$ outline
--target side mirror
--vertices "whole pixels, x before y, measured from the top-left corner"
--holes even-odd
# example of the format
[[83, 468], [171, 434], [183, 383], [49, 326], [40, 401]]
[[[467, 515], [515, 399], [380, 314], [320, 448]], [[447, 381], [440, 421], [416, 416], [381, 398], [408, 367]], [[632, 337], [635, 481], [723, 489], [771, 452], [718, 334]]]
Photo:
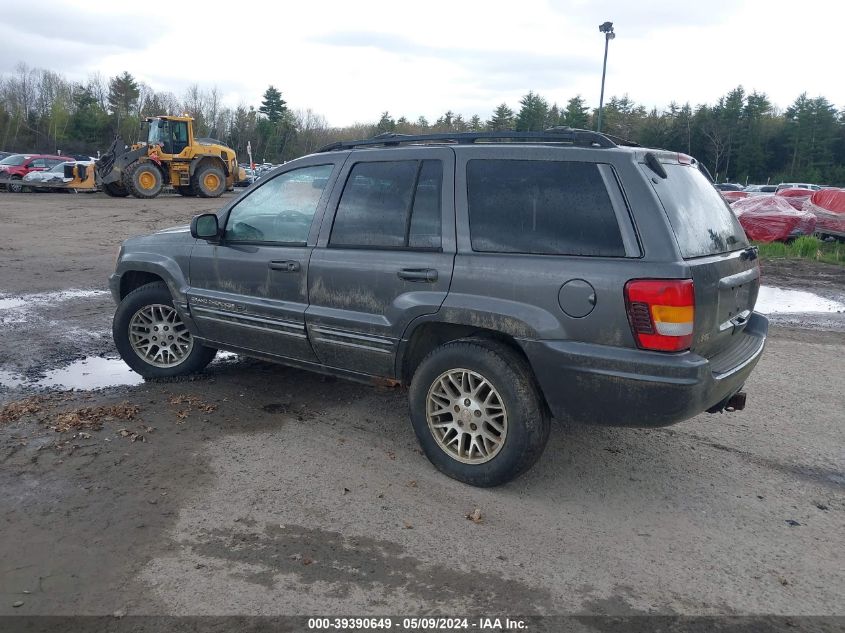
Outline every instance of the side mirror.
[[218, 241], [220, 237], [220, 233], [217, 214], [212, 213], [206, 213], [194, 217], [191, 222], [190, 228], [191, 236], [197, 239], [202, 239], [210, 241]]

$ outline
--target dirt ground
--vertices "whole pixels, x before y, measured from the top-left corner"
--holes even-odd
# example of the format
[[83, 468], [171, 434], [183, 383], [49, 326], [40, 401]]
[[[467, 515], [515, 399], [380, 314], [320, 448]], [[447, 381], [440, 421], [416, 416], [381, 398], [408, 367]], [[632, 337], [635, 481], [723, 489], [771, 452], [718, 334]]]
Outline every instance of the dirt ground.
[[[408, 420], [405, 393], [344, 382], [239, 357], [223, 357], [194, 379], [72, 391], [44, 388], [56, 371], [115, 354], [109, 331], [113, 305], [105, 287], [119, 242], [127, 236], [187, 222], [193, 214], [220, 207], [221, 201], [164, 196], [151, 201], [109, 199], [99, 194], [0, 194], [0, 388], [0, 615], [9, 614], [477, 614], [843, 614], [845, 530], [845, 362], [845, 328], [835, 319], [822, 329], [773, 327], [767, 350], [747, 386], [748, 409], [734, 414], [703, 415], [664, 430], [614, 429], [555, 424], [548, 448], [535, 468], [521, 479], [497, 489], [479, 491], [438, 474], [420, 452]], [[841, 297], [845, 287], [842, 268], [776, 262], [762, 266], [764, 283]]]

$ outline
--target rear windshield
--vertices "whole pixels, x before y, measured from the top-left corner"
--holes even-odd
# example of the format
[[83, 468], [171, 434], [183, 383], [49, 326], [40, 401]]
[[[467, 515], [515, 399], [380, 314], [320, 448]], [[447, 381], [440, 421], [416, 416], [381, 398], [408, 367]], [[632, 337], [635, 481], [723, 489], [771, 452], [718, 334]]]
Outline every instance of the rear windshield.
[[667, 179], [657, 179], [654, 187], [665, 209], [684, 258], [690, 258], [731, 252], [748, 246], [747, 238], [739, 222], [719, 193], [695, 165], [663, 164], [667, 174]]
[[23, 164], [28, 157], [25, 155], [11, 155], [1, 161], [0, 160], [0, 164], [4, 165], [15, 166], [19, 166]]

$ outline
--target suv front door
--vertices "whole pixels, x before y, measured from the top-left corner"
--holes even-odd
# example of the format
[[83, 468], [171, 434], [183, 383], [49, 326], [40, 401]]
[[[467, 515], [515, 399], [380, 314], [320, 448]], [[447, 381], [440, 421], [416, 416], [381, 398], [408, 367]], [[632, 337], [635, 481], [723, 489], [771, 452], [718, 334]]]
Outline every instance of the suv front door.
[[307, 339], [304, 318], [307, 302], [307, 278], [310, 255], [318, 234], [327, 192], [331, 190], [333, 172], [336, 166], [332, 159], [313, 162], [273, 176], [238, 200], [219, 217], [226, 229], [219, 244], [199, 241], [191, 253], [189, 301], [190, 310], [202, 338], [227, 346], [303, 361], [316, 361], [316, 357]]
[[398, 148], [353, 153], [343, 168], [331, 199], [318, 243], [311, 259], [308, 281], [310, 305], [305, 316], [309, 337], [320, 361], [327, 366], [369, 375], [393, 376], [397, 346], [408, 324], [415, 318], [438, 311], [449, 290], [455, 254], [454, 187], [454, 152], [447, 148]]

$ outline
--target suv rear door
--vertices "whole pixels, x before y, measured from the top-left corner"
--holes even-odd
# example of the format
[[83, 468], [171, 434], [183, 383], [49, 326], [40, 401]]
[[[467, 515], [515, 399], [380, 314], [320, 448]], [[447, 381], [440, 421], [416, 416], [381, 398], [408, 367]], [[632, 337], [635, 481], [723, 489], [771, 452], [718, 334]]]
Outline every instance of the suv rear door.
[[662, 203], [677, 241], [680, 254], [689, 269], [695, 290], [695, 318], [692, 351], [706, 357], [711, 358], [737, 345], [742, 338], [738, 336], [743, 330], [754, 308], [760, 285], [760, 273], [755, 251], [751, 249], [741, 225], [729, 207], [693, 161], [679, 162], [677, 154], [666, 154], [659, 159], [667, 177], [655, 177], [655, 172], [642, 163], [641, 168]]
[[447, 148], [428, 147], [357, 151], [351, 154], [341, 173], [329, 206], [318, 243], [311, 258], [308, 281], [310, 303], [306, 316], [309, 337], [320, 361], [328, 366], [376, 376], [393, 376], [397, 346], [408, 324], [416, 317], [437, 312], [446, 296], [451, 282], [455, 249], [454, 192], [454, 152]]

